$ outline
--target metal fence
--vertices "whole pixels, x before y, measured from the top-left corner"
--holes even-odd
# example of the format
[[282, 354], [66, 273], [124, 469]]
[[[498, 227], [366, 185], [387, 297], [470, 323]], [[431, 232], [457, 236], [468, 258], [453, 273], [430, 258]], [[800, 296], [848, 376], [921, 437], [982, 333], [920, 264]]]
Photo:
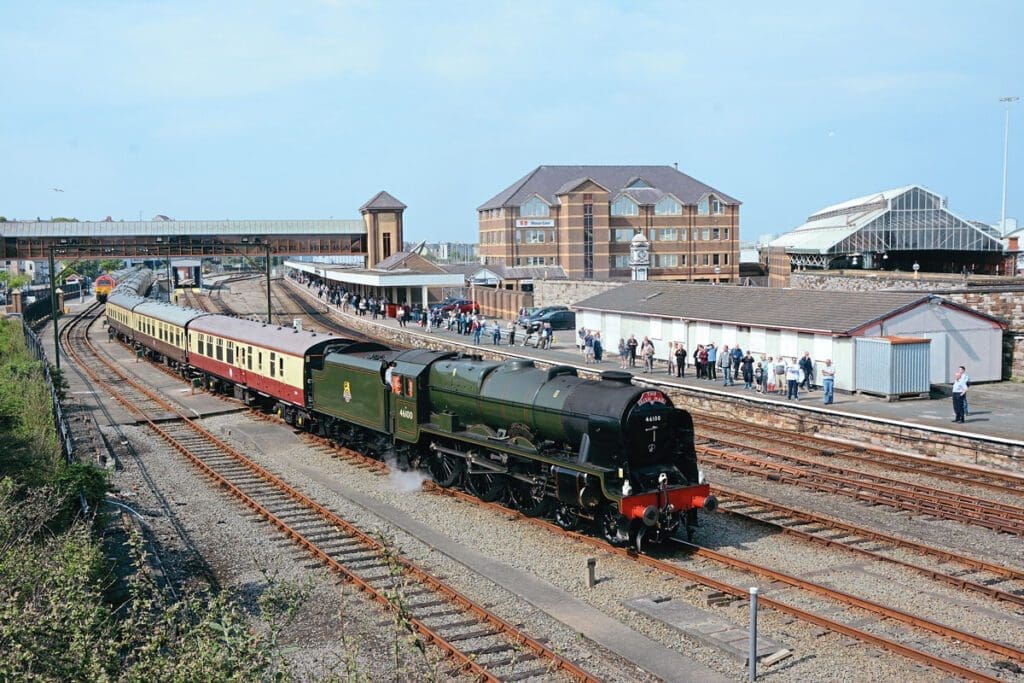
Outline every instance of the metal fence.
[[59, 399], [59, 394], [52, 377], [49, 362], [45, 350], [38, 336], [29, 326], [27, 318], [22, 318], [23, 329], [28, 349], [35, 358], [43, 363], [44, 376], [51, 396], [54, 421], [60, 440], [63, 454], [68, 464], [75, 460], [74, 446], [70, 428]]

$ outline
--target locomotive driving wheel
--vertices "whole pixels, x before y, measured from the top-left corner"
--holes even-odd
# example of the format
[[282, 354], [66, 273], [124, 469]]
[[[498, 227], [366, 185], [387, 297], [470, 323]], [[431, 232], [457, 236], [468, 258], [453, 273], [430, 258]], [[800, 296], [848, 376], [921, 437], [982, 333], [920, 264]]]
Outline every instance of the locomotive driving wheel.
[[629, 522], [619, 511], [614, 505], [610, 505], [601, 511], [597, 518], [597, 531], [602, 538], [612, 545], [624, 545], [628, 543], [630, 539], [629, 532]]
[[446, 488], [453, 486], [460, 478], [464, 470], [464, 462], [461, 458], [444, 453], [435, 453], [430, 460], [429, 470], [434, 481], [441, 487]]
[[467, 472], [466, 481], [466, 487], [475, 495], [485, 502], [492, 502], [498, 499], [505, 491], [507, 484], [507, 479], [503, 474], [485, 471], [483, 472]]
[[556, 508], [554, 514], [554, 522], [560, 527], [568, 531], [572, 531], [578, 529], [580, 525], [580, 518], [578, 509], [574, 507], [564, 504], [559, 504]]
[[515, 481], [510, 488], [510, 497], [513, 507], [528, 517], [537, 517], [542, 515], [547, 511], [548, 503], [544, 483], [533, 484], [522, 481]]

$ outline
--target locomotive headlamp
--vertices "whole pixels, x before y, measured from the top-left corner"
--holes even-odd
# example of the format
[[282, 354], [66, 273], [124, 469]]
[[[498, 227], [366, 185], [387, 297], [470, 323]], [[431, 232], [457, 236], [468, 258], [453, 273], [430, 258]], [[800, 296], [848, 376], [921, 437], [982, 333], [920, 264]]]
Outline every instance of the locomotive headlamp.
[[667, 484], [668, 480], [668, 474], [664, 472], [663, 472], [659, 474], [659, 479], [658, 477], [659, 484], [663, 485]]

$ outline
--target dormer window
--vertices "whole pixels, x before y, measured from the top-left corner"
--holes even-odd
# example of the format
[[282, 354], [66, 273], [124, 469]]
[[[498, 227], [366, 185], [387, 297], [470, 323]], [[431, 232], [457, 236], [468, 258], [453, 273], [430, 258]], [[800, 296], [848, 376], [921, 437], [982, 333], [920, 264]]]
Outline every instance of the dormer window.
[[698, 209], [698, 215], [708, 215], [710, 211], [710, 203], [708, 197], [704, 197], [699, 200], [697, 207]]
[[550, 207], [536, 195], [520, 205], [520, 217], [548, 217], [550, 214]]
[[655, 215], [682, 215], [682, 205], [671, 196], [665, 196], [655, 204]]
[[635, 216], [639, 214], [638, 204], [627, 196], [623, 195], [613, 202], [611, 206], [611, 216]]
[[643, 178], [637, 177], [628, 184], [625, 189], [653, 188], [649, 183], [643, 179]]
[[725, 206], [723, 202], [716, 198], [712, 197], [711, 200], [711, 213], [714, 215], [721, 215], [725, 213]]

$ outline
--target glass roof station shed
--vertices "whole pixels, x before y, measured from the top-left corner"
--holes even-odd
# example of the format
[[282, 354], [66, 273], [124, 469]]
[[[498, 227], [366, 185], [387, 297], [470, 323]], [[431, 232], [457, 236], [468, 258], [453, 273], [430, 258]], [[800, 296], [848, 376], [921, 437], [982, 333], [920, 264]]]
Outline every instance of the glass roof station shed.
[[804, 224], [772, 241], [769, 246], [784, 248], [794, 269], [854, 268], [954, 273], [971, 272], [996, 274], [1003, 260], [1004, 247], [997, 230], [983, 223], [963, 219], [948, 209], [946, 199], [917, 184], [870, 195], [827, 207], [810, 216]]

